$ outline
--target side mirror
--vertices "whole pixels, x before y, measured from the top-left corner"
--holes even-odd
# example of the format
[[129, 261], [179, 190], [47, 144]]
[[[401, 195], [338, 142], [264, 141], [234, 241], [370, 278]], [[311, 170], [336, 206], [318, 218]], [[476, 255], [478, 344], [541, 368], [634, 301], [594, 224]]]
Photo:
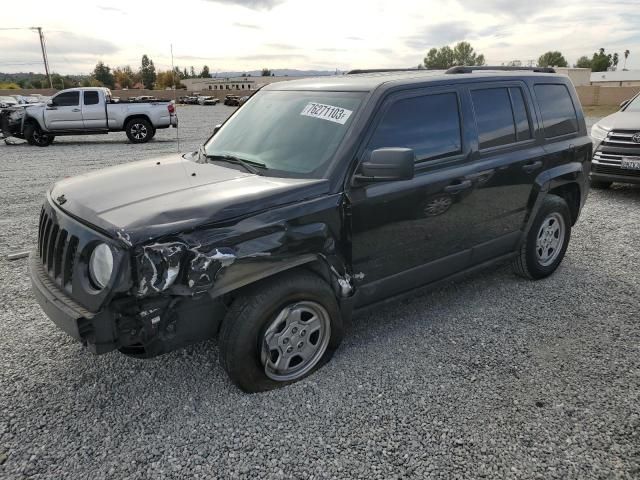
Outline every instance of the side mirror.
[[49, 100], [48, 102], [47, 100], [46, 106], [51, 107], [55, 106], [53, 100]]
[[373, 151], [367, 161], [363, 161], [353, 179], [363, 183], [372, 182], [380, 182], [409, 180], [414, 177], [415, 159], [415, 154], [412, 149], [404, 148], [382, 148]]
[[626, 100], [622, 102], [621, 102], [619, 106], [620, 106], [621, 109], [625, 107], [630, 101], [631, 100]]
[[215, 135], [220, 129], [222, 125], [221, 124], [217, 124], [216, 126], [215, 124], [212, 135]]

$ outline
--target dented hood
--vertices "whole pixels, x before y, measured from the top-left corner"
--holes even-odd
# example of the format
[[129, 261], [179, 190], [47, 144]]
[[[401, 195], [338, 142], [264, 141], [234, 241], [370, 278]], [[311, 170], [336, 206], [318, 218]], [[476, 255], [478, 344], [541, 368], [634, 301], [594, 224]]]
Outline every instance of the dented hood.
[[180, 232], [216, 222], [227, 221], [278, 206], [316, 197], [328, 192], [328, 181], [321, 179], [300, 179], [260, 176], [213, 164], [199, 164], [185, 159], [179, 155], [165, 157], [129, 163], [63, 180], [54, 185], [50, 192], [51, 201], [64, 211], [84, 222], [100, 228], [115, 237], [128, 239], [133, 244], [165, 235]]

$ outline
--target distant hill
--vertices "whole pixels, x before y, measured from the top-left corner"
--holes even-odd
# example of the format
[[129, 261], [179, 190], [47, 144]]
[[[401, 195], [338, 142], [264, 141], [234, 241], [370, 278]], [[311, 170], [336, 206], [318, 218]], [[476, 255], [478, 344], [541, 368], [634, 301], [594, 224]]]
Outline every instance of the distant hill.
[[[271, 69], [272, 74], [278, 77], [284, 76], [295, 77], [318, 76], [328, 76], [337, 74], [335, 70], [308, 70], [286, 69]], [[251, 70], [247, 71], [237, 71], [233, 72], [229, 71], [225, 72], [213, 72], [212, 77], [224, 78], [229, 77], [238, 77], [246, 74], [254, 77], [261, 76], [262, 70]], [[339, 75], [344, 72], [338, 71]]]

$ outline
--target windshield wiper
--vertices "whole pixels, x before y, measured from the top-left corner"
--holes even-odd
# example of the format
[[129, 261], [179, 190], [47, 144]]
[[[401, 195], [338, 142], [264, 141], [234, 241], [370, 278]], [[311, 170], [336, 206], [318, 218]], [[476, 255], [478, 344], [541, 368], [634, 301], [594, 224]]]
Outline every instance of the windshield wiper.
[[236, 164], [241, 166], [251, 173], [258, 175], [263, 175], [257, 168], [266, 169], [268, 168], [265, 164], [258, 162], [246, 160], [239, 157], [233, 155], [225, 154], [211, 155], [204, 153], [206, 159], [209, 160], [220, 161], [224, 161], [229, 163]]

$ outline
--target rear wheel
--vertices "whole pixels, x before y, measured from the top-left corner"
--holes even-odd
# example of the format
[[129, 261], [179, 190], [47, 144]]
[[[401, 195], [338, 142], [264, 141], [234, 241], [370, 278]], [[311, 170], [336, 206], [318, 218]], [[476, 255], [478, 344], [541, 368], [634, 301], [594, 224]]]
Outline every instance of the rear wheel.
[[518, 275], [531, 279], [540, 279], [551, 275], [557, 268], [564, 257], [570, 239], [571, 229], [571, 217], [569, 209], [565, 200], [558, 196], [550, 194], [545, 199], [538, 213], [531, 226], [526, 239], [513, 263], [514, 270]]
[[595, 189], [607, 189], [611, 186], [613, 182], [609, 181], [605, 181], [590, 179], [590, 186]]
[[126, 135], [132, 143], [146, 143], [154, 136], [155, 130], [149, 121], [143, 118], [135, 118], [128, 121], [125, 127]]
[[55, 137], [53, 135], [43, 132], [39, 126], [34, 124], [27, 124], [24, 129], [24, 134], [25, 138], [30, 145], [33, 145], [43, 147], [49, 146], [53, 141]]
[[343, 331], [339, 308], [334, 293], [327, 283], [315, 274], [301, 270], [264, 280], [248, 288], [236, 298], [222, 324], [220, 336], [220, 362], [234, 383], [247, 392], [257, 392], [277, 388], [297, 381], [309, 375], [328, 361], [342, 339]]

